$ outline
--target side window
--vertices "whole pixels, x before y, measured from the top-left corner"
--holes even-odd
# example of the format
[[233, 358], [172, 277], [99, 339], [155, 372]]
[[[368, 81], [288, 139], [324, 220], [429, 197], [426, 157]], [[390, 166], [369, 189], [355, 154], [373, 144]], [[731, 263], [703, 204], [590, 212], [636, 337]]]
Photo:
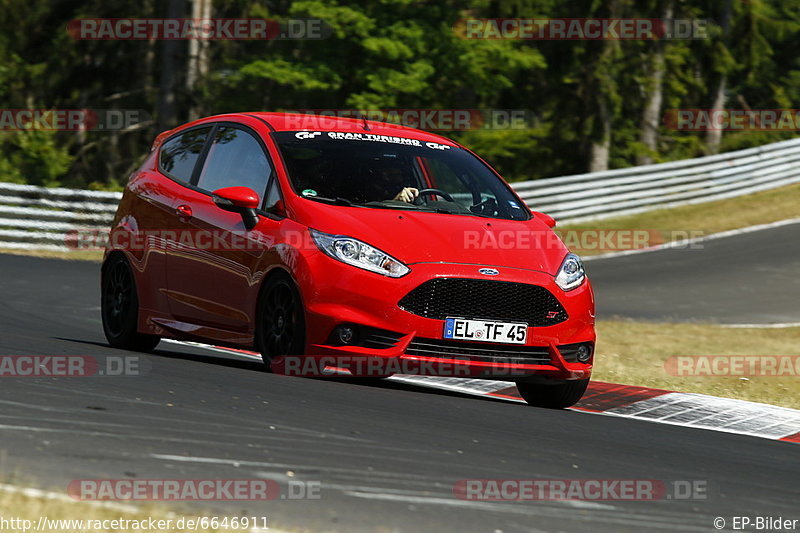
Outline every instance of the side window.
[[203, 149], [211, 127], [191, 130], [164, 143], [160, 151], [160, 167], [162, 171], [173, 177], [186, 182], [190, 181], [196, 163]]
[[263, 198], [266, 186], [272, 173], [272, 169], [265, 153], [258, 141], [252, 135], [241, 129], [227, 126], [223, 126], [218, 128], [197, 184], [200, 188], [210, 192], [221, 188], [233, 186], [243, 186], [251, 188]]

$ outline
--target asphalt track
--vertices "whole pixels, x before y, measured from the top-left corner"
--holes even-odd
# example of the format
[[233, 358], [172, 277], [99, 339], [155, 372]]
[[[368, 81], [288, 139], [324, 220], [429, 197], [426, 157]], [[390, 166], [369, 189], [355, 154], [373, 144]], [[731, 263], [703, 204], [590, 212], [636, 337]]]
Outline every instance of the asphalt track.
[[593, 281], [596, 294], [598, 317], [603, 318], [621, 317], [641, 320], [737, 324], [800, 323], [800, 222], [782, 226], [699, 242], [693, 246], [591, 260], [586, 263], [587, 273]]
[[[714, 531], [713, 518], [748, 515], [800, 518], [800, 447], [789, 443], [571, 411], [554, 411], [400, 385], [281, 377], [260, 372], [260, 364], [198, 349], [162, 343], [155, 354], [142, 357], [147, 374], [137, 377], [3, 379], [0, 394], [0, 463], [5, 475], [21, 475], [32, 484], [63, 492], [72, 479], [138, 478], [271, 479], [283, 485], [290, 480], [321, 482], [320, 500], [197, 504], [215, 511], [266, 516], [272, 526], [332, 531], [484, 532], [631, 531]], [[106, 347], [99, 322], [97, 264], [0, 255], [0, 355], [89, 355], [98, 358], [133, 354]], [[472, 502], [453, 497], [453, 486], [459, 479], [616, 479], [701, 480], [708, 485], [707, 499], [642, 502]], [[590, 262], [603, 314], [625, 310], [649, 319], [674, 316], [655, 312], [671, 303], [665, 290], [661, 305], [649, 304], [656, 284], [669, 281], [670, 267], [657, 275], [640, 273], [642, 268], [661, 264], [657, 253]], [[729, 283], [727, 268], [739, 273], [744, 283], [746, 265], [731, 265], [735, 245], [721, 247], [722, 257], [714, 259], [716, 244], [695, 253], [706, 269], [718, 264], [718, 276], [703, 275], [694, 282], [719, 299], [718, 285]], [[675, 256], [670, 264], [676, 281], [692, 266]], [[786, 252], [786, 230], [775, 230], [779, 242], [771, 252]], [[763, 245], [750, 264], [770, 264]], [[761, 239], [745, 237], [739, 247], [762, 245], [767, 233]], [[628, 277], [636, 274], [650, 287], [640, 290]], [[630, 291], [639, 296], [626, 300], [614, 291]], [[797, 265], [797, 249], [782, 259]], [[708, 310], [715, 310], [715, 301], [709, 295]], [[783, 268], [771, 272], [783, 280]]]

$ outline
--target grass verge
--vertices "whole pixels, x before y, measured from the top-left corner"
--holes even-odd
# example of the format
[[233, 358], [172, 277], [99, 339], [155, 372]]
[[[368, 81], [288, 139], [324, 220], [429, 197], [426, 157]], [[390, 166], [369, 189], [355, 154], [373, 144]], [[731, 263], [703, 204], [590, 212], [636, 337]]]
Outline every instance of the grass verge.
[[[800, 184], [792, 185], [739, 197], [686, 206], [655, 210], [632, 215], [575, 224], [567, 224], [556, 226], [560, 232], [576, 230], [648, 230], [660, 234], [665, 242], [683, 238], [686, 232], [696, 232], [705, 235], [793, 218], [800, 217]], [[614, 250], [575, 247], [573, 251], [582, 255], [592, 255]]]
[[83, 250], [67, 251], [45, 250], [11, 249], [0, 248], [0, 254], [22, 255], [27, 256], [46, 258], [89, 261], [101, 263], [104, 251], [100, 250]]
[[597, 325], [598, 339], [596, 360], [593, 378], [601, 381], [705, 394], [752, 401], [800, 409], [800, 373], [795, 364], [794, 375], [747, 377], [680, 377], [669, 374], [665, 368], [665, 361], [673, 356], [738, 355], [754, 356], [771, 355], [800, 355], [800, 327], [783, 329], [729, 328], [715, 325], [646, 323], [627, 321], [599, 321]]

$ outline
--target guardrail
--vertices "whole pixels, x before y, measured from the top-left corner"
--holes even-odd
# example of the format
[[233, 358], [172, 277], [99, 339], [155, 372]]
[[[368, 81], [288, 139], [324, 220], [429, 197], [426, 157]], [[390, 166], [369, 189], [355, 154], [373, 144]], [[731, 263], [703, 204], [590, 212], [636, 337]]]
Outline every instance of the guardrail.
[[[764, 146], [707, 157], [593, 173], [518, 182], [512, 185], [531, 208], [551, 215], [563, 222], [597, 219], [641, 212], [654, 209], [679, 206], [738, 196], [800, 182], [800, 137]], [[59, 250], [69, 250], [69, 236], [79, 231], [107, 228], [111, 224], [121, 193], [40, 187], [0, 182], [0, 248]]]
[[636, 213], [654, 209], [686, 205], [733, 197], [800, 182], [800, 137], [759, 147], [693, 159], [593, 173], [541, 179], [514, 183], [514, 188], [532, 209], [544, 212], [562, 221], [575, 221], [597, 219]]
[[0, 248], [51, 250], [64, 251], [72, 249], [67, 245], [69, 236], [78, 230], [82, 231], [109, 228], [122, 193], [41, 187], [8, 183], [0, 183]]

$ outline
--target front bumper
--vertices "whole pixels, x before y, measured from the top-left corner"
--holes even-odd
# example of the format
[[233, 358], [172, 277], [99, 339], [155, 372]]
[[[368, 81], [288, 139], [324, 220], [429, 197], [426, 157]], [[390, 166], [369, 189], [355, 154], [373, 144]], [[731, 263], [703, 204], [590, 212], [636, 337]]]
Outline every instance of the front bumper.
[[[408, 374], [495, 379], [501, 380], [537, 376], [545, 379], [562, 380], [589, 379], [593, 359], [583, 363], [567, 361], [559, 346], [595, 342], [593, 293], [588, 280], [580, 287], [565, 293], [556, 285], [551, 275], [537, 271], [484, 265], [472, 265], [441, 263], [419, 263], [411, 265], [411, 272], [402, 278], [390, 278], [353, 268], [321, 255], [314, 257], [313, 271], [323, 271], [337, 283], [300, 283], [305, 305], [308, 335], [305, 356], [287, 358], [273, 363], [274, 371], [292, 375], [328, 375], [331, 369], [340, 369], [359, 376], [384, 376], [394, 374]], [[522, 356], [513, 353], [516, 346], [477, 342], [443, 341], [444, 320], [423, 317], [401, 309], [398, 304], [408, 293], [428, 280], [439, 278], [452, 278], [489, 280], [477, 271], [487, 266], [491, 266], [500, 271], [492, 280], [538, 285], [547, 289], [554, 295], [569, 317], [556, 325], [530, 327]], [[383, 348], [335, 344], [332, 340], [334, 329], [343, 325], [395, 332], [397, 341]], [[493, 317], [475, 316], [467, 318], [488, 319]], [[452, 348], [464, 346], [463, 352]]]

